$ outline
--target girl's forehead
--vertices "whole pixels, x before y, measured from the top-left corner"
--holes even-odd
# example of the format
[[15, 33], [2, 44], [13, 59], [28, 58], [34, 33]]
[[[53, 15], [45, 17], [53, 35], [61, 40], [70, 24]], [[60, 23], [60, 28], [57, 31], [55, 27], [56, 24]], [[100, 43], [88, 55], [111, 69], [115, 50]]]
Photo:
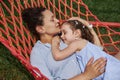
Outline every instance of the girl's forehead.
[[63, 23], [61, 26], [61, 29], [65, 28], [69, 28], [70, 26], [71, 25], [67, 23]]
[[61, 30], [61, 31], [66, 30], [64, 31], [68, 30], [71, 30], [70, 25], [66, 24], [64, 25], [62, 25]]

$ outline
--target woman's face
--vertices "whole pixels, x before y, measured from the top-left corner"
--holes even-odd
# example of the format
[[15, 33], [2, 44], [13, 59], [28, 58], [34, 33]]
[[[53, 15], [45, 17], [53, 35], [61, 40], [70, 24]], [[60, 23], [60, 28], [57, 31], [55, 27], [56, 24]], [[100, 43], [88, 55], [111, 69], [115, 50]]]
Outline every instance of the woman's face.
[[73, 41], [74, 41], [76, 36], [75, 35], [73, 30], [71, 29], [69, 24], [64, 24], [61, 26], [61, 30], [62, 34], [61, 37], [63, 41], [67, 44], [69, 44]]
[[43, 22], [46, 34], [50, 35], [54, 35], [59, 32], [60, 32], [59, 22], [54, 16], [52, 12], [48, 10], [46, 10], [43, 12], [43, 16], [44, 16], [43, 20], [44, 24]]

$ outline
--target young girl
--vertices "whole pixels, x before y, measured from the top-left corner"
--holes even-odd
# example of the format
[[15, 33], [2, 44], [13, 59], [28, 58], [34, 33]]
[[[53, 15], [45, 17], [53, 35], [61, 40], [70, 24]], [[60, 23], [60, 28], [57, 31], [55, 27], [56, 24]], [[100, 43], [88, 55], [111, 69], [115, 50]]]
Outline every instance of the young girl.
[[104, 73], [98, 77], [94, 79], [97, 80], [120, 80], [120, 75], [119, 77], [120, 72], [120, 68], [119, 70], [120, 65], [120, 61], [115, 58], [112, 56], [108, 54], [103, 51], [102, 51], [101, 47], [95, 45], [92, 43], [96, 43], [94, 42], [94, 38], [90, 30], [91, 28], [92, 30], [92, 26], [89, 26], [89, 28], [81, 23], [79, 20], [70, 20], [65, 22], [64, 22], [61, 27], [61, 31], [62, 33], [61, 37], [63, 41], [64, 42], [68, 45], [65, 49], [61, 50], [59, 49], [60, 41], [59, 37], [57, 35], [52, 41], [52, 50], [53, 56], [55, 60], [62, 60], [72, 55], [72, 54], [76, 54], [76, 57], [79, 63], [80, 69], [81, 67], [82, 72], [84, 72], [85, 68], [86, 65], [89, 59], [90, 59], [93, 55], [95, 59], [98, 59], [99, 57], [103, 57], [107, 58], [107, 62], [106, 66], [105, 73]]

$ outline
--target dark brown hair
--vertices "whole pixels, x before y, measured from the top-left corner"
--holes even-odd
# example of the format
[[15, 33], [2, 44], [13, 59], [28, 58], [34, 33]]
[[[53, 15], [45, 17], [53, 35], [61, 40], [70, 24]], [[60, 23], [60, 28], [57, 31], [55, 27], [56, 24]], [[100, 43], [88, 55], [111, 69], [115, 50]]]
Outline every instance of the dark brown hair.
[[43, 19], [44, 17], [42, 13], [43, 12], [47, 9], [40, 7], [35, 7], [33, 8], [27, 8], [22, 11], [22, 17], [23, 21], [27, 24], [27, 27], [30, 31], [36, 38], [36, 39], [40, 39], [38, 38], [40, 37], [37, 31], [36, 30], [36, 26], [39, 25], [41, 26], [45, 24], [43, 24]]
[[81, 37], [84, 39], [88, 40], [90, 42], [94, 43], [93, 35], [92, 34], [88, 28], [89, 27], [87, 27], [80, 22], [81, 21], [75, 20], [67, 20], [69, 21], [65, 21], [63, 24], [67, 23], [68, 24], [69, 24], [71, 29], [73, 30], [76, 29], [74, 30], [79, 29], [80, 29], [81, 33]]

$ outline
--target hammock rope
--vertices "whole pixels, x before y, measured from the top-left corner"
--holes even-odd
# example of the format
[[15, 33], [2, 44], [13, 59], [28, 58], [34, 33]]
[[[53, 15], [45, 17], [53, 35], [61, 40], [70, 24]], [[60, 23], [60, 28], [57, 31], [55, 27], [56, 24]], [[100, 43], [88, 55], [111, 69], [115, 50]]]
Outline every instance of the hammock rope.
[[102, 22], [91, 12], [86, 4], [81, 0], [70, 0], [69, 2], [66, 0], [6, 0], [1, 0], [0, 3], [0, 43], [2, 43], [9, 51], [10, 49], [11, 54], [17, 58], [26, 68], [33, 76], [36, 80], [40, 80], [42, 79], [47, 80], [47, 79], [38, 69], [34, 67], [30, 64], [30, 60], [29, 58], [32, 47], [36, 41], [36, 40], [25, 27], [24, 23], [22, 20], [21, 15], [21, 11], [26, 8], [31, 7], [38, 7], [42, 6], [50, 10], [54, 13], [55, 18], [56, 17], [61, 21], [63, 21], [73, 16], [78, 16], [82, 18], [83, 18], [93, 24], [94, 26], [95, 31], [96, 31], [101, 42], [104, 47], [104, 50], [108, 53], [112, 55], [116, 54], [120, 49], [120, 23], [113, 23], [115, 22], [110, 23], [106, 22]]

